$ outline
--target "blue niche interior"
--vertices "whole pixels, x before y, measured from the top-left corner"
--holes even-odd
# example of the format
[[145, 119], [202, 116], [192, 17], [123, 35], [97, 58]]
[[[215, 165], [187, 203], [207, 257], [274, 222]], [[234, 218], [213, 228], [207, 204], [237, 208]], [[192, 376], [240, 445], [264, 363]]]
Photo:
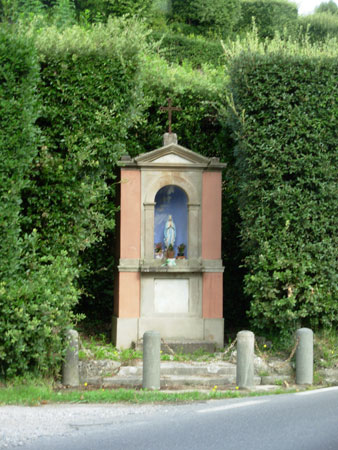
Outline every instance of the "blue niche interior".
[[187, 229], [188, 219], [187, 196], [184, 190], [174, 185], [169, 185], [160, 189], [157, 193], [155, 197], [154, 237], [154, 244], [161, 242], [163, 249], [165, 248], [164, 239], [164, 228], [170, 214], [171, 216], [176, 228], [176, 236], [174, 248], [177, 255], [177, 247], [183, 243], [186, 245], [185, 252], [184, 252], [187, 257], [188, 241]]

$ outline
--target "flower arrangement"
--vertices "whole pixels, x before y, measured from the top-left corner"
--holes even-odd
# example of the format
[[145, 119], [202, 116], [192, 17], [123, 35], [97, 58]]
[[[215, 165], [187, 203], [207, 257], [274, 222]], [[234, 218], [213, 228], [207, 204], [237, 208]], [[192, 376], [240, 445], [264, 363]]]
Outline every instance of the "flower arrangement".
[[162, 242], [158, 242], [160, 243], [156, 243], [155, 246], [155, 253], [161, 253], [162, 251]]
[[182, 244], [178, 245], [178, 256], [184, 256], [184, 253], [186, 246], [183, 242]]
[[172, 244], [169, 244], [167, 248], [167, 258], [174, 258], [175, 256], [174, 248]]

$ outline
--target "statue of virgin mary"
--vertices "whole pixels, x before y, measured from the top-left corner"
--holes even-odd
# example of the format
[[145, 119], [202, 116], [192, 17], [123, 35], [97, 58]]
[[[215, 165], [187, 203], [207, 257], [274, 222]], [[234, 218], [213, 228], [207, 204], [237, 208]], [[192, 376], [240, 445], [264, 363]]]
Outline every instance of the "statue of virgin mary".
[[176, 227], [171, 215], [169, 215], [164, 228], [164, 240], [165, 246], [168, 250], [169, 245], [175, 246], [174, 245], [176, 237]]

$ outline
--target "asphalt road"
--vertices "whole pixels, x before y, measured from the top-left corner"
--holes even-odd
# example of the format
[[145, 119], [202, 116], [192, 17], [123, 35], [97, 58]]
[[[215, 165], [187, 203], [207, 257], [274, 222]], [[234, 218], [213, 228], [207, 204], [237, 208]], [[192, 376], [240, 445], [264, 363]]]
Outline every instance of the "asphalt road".
[[[147, 405], [137, 406], [113, 405], [49, 406], [38, 408], [21, 408], [26, 414], [39, 410], [40, 423], [35, 426], [45, 428], [42, 421], [49, 417], [55, 426], [59, 425], [59, 430], [49, 434], [45, 432], [41, 436], [27, 437], [20, 443], [20, 447], [14, 446], [7, 439], [8, 449], [19, 448], [26, 450], [117, 450], [121, 449], [136, 450], [210, 449], [243, 450], [338, 450], [338, 387], [284, 395], [214, 401], [177, 405]], [[0, 425], [1, 417], [4, 408], [0, 408]]]

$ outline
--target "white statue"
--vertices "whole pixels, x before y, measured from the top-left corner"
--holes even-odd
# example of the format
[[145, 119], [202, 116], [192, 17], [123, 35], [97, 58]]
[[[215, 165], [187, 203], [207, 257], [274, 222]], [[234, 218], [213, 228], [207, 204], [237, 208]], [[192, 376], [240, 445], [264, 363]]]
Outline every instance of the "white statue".
[[164, 228], [164, 240], [165, 246], [167, 250], [170, 245], [174, 246], [175, 241], [176, 237], [176, 227], [171, 215], [170, 214]]

